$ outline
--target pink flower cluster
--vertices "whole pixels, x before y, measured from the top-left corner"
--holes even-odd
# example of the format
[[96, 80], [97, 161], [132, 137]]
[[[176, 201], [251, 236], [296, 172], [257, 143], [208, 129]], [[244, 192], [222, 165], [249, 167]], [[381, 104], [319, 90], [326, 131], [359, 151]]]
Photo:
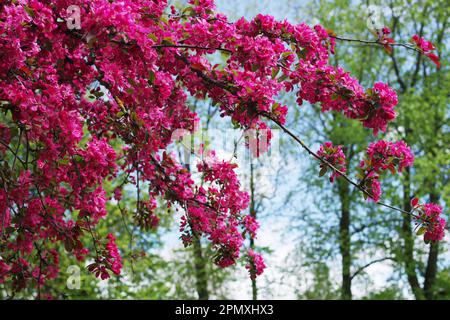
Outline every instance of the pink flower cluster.
[[423, 233], [425, 243], [441, 241], [440, 240], [444, 239], [446, 222], [444, 218], [441, 217], [442, 212], [442, 208], [438, 205], [432, 203], [420, 204], [417, 198], [416, 198], [411, 201], [411, 205], [413, 209], [412, 212], [416, 214], [415, 217], [418, 226], [421, 226], [418, 233], [419, 234]]
[[377, 30], [378, 40], [378, 42], [382, 44], [385, 50], [388, 54], [392, 54], [393, 49], [392, 48], [391, 44], [395, 43], [395, 40], [389, 36], [391, 32], [390, 28], [386, 27], [381, 28], [381, 30]]
[[389, 35], [391, 32], [390, 28], [385, 26], [385, 27], [382, 28], [382, 34], [385, 35]]
[[416, 34], [412, 36], [412, 41], [418, 49], [422, 51], [422, 53], [426, 55], [431, 60], [436, 64], [437, 68], [440, 68], [440, 61], [439, 57], [435, 54], [430, 51], [435, 51], [436, 47], [431, 42], [426, 40], [422, 37], [421, 37]]
[[98, 255], [96, 261], [88, 266], [89, 271], [95, 274], [95, 276], [104, 280], [110, 278], [108, 270], [112, 271], [115, 275], [120, 275], [122, 267], [122, 259], [119, 252], [118, 248], [115, 242], [115, 237], [110, 233], [106, 236], [107, 242], [103, 250], [97, 253]]
[[155, 213], [156, 207], [157, 209], [157, 204], [155, 199], [151, 199], [147, 201], [143, 201], [139, 208], [139, 212], [134, 217], [136, 222], [143, 230], [147, 231], [157, 229], [160, 219]]
[[2, 260], [0, 260], [0, 283], [3, 283], [6, 275], [11, 269], [11, 266], [10, 266]]
[[252, 216], [251, 215], [247, 215], [244, 217], [244, 221], [243, 221], [246, 232], [250, 235], [251, 238], [255, 238], [256, 237], [256, 233], [259, 228], [259, 224], [256, 219]]
[[[257, 226], [255, 221], [250, 221], [242, 216], [241, 212], [247, 208], [249, 200], [248, 194], [240, 190], [240, 184], [234, 169], [238, 166], [212, 157], [198, 164], [198, 169], [203, 175], [203, 180], [208, 186], [198, 188], [197, 193], [196, 200], [188, 203], [185, 217], [183, 217], [180, 230], [183, 234], [182, 238], [186, 246], [190, 244], [194, 236], [206, 235], [213, 245], [217, 250], [215, 261], [219, 266], [224, 267], [234, 264], [240, 255], [240, 250], [244, 241], [242, 230], [249, 230], [255, 236]], [[190, 225], [190, 230], [186, 227]]]
[[360, 166], [361, 173], [359, 176], [361, 183], [371, 195], [370, 198], [376, 202], [379, 201], [381, 194], [381, 186], [379, 180], [380, 175], [385, 171], [388, 170], [393, 174], [400, 172], [406, 167], [412, 166], [414, 161], [414, 156], [408, 146], [403, 141], [391, 142], [381, 140], [370, 144], [366, 151], [366, 155], [365, 159], [361, 161]]
[[260, 254], [255, 252], [251, 249], [248, 252], [248, 261], [246, 265], [246, 269], [248, 269], [250, 274], [251, 279], [255, 279], [257, 276], [261, 275], [266, 267], [266, 266], [262, 257]]
[[404, 141], [392, 142], [381, 140], [370, 144], [366, 151], [371, 167], [375, 172], [380, 173], [380, 171], [389, 169], [395, 173], [395, 167], [400, 172], [406, 167], [412, 166], [414, 161], [414, 156], [409, 148]]
[[395, 119], [396, 117], [396, 113], [393, 108], [397, 105], [398, 101], [396, 92], [392, 89], [386, 84], [380, 82], [376, 82], [371, 90], [368, 90], [368, 94], [371, 98], [372, 102], [367, 110], [367, 115], [363, 122], [365, 126], [369, 128], [373, 128], [374, 134], [378, 134], [378, 130], [385, 131], [387, 127], [387, 123]]
[[114, 274], [119, 275], [121, 272], [122, 267], [121, 258], [119, 251], [115, 242], [115, 238], [110, 232], [107, 236], [108, 242], [105, 247], [107, 253], [105, 258], [111, 270]]
[[[347, 171], [346, 164], [346, 158], [341, 146], [334, 146], [332, 142], [326, 142], [320, 146], [319, 150], [317, 151], [317, 155], [332, 165], [341, 172], [344, 173]], [[329, 168], [327, 164], [321, 163], [320, 166], [321, 170], [319, 175], [322, 176], [326, 173]], [[330, 177], [330, 182], [334, 182], [335, 178], [340, 176], [340, 173], [332, 169], [329, 170], [332, 170]]]

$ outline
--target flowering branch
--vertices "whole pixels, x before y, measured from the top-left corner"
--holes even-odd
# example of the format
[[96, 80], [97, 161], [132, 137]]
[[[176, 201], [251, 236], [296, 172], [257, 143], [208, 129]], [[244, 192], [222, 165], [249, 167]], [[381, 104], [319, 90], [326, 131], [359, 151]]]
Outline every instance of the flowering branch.
[[[416, 34], [412, 36], [411, 43], [398, 43], [392, 38], [388, 36], [392, 32], [388, 27], [384, 27], [380, 30], [376, 30], [377, 40], [364, 40], [348, 38], [338, 36], [331, 30], [328, 31], [330, 38], [343, 41], [356, 42], [367, 44], [373, 44], [383, 46], [387, 53], [393, 57], [393, 54], [392, 47], [397, 46], [403, 47], [409, 50], [415, 51], [420, 55], [424, 55], [428, 57], [434, 63], [435, 63], [438, 69], [440, 68], [439, 58], [436, 54], [432, 53], [436, 48], [431, 42], [424, 39]], [[398, 78], [398, 67], [394, 58], [393, 58], [395, 71]], [[399, 78], [400, 85], [404, 88], [401, 80]]]
[[[350, 38], [334, 35], [330, 35], [331, 38], [342, 41], [352, 42], [356, 42], [366, 44], [373, 44], [377, 45], [382, 46], [386, 45], [386, 42], [384, 42], [380, 39], [376, 40], [365, 40]], [[398, 46], [403, 47], [409, 50], [416, 51], [414, 52], [423, 53], [419, 49], [407, 43], [389, 43], [390, 46]]]
[[[298, 143], [299, 143], [302, 148], [306, 150], [309, 154], [324, 164], [344, 178], [348, 182], [352, 185], [358, 190], [359, 190], [364, 194], [371, 198], [374, 196], [368, 191], [362, 187], [361, 183], [356, 182], [351, 179], [346, 173], [338, 169], [332, 164], [322, 157], [321, 157], [310, 148], [296, 135], [277, 120], [269, 116], [267, 116], [270, 120], [277, 124], [281, 129]], [[400, 208], [384, 203], [380, 201], [376, 201], [377, 204], [405, 214], [410, 215], [416, 218], [418, 217], [411, 212], [409, 212], [404, 210]]]
[[212, 51], [214, 50], [221, 51], [229, 53], [232, 53], [232, 51], [224, 48], [218, 47], [207, 47], [191, 45], [179, 44], [160, 44], [158, 45], [153, 45], [152, 48], [183, 48], [192, 49], [203, 50]]

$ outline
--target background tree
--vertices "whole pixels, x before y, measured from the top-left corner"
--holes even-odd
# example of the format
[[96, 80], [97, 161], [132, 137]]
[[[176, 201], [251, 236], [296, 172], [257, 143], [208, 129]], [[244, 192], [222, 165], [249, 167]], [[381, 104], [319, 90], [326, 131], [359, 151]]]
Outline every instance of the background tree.
[[[395, 48], [392, 54], [387, 54], [377, 47], [368, 47], [356, 41], [346, 46], [338, 47], [335, 58], [364, 81], [373, 82], [382, 74], [392, 79], [392, 83], [399, 86], [399, 108], [402, 112], [395, 130], [391, 130], [388, 135], [405, 138], [415, 151], [417, 167], [414, 171], [407, 170], [403, 175], [402, 186], [407, 192], [402, 195], [395, 190], [388, 192], [390, 198], [403, 204], [405, 210], [411, 210], [410, 202], [414, 194], [429, 194], [437, 191], [429, 182], [440, 184], [440, 193], [447, 194], [445, 185], [448, 173], [447, 156], [438, 156], [432, 160], [429, 156], [421, 157], [432, 148], [443, 155], [448, 154], [448, 149], [441, 144], [449, 135], [444, 123], [448, 123], [448, 95], [439, 83], [438, 79], [444, 84], [446, 80], [442, 75], [445, 65], [438, 69], [420, 56], [410, 64], [406, 62], [411, 59]], [[436, 274], [438, 249], [436, 244], [431, 245], [427, 258], [418, 253], [415, 259], [411, 252], [417, 251], [411, 231], [411, 218], [405, 214], [402, 221], [388, 213], [383, 213], [382, 221], [376, 218], [381, 212], [375, 212], [362, 220], [354, 230], [362, 236], [350, 242], [356, 246], [367, 241], [374, 250], [390, 248], [398, 266], [403, 266], [411, 289], [416, 298], [433, 298], [430, 290]], [[447, 28], [448, 8], [443, 3], [421, 2], [408, 7], [408, 10], [398, 10], [404, 2], [394, 1], [387, 5], [380, 2], [375, 10], [381, 24], [390, 26], [395, 37], [415, 33], [420, 34], [424, 25], [433, 25], [427, 32], [427, 36], [433, 39], [438, 48], [448, 43], [444, 35]], [[350, 6], [347, 1], [322, 2], [318, 1], [310, 12], [319, 21], [327, 21], [327, 25], [337, 33], [356, 39], [369, 39], [373, 36], [369, 31], [368, 25], [370, 10], [364, 10], [364, 2]], [[329, 137], [320, 137], [319, 132], [326, 132], [322, 128], [314, 131], [314, 136], [320, 139], [339, 139], [339, 129], [326, 122], [331, 129]], [[401, 237], [403, 241], [399, 247], [398, 236], [393, 235], [384, 225], [383, 221], [398, 223]], [[349, 295], [349, 272], [345, 272], [347, 276], [343, 275], [342, 284], [347, 284], [341, 289]], [[423, 285], [419, 285], [420, 272], [416, 271], [421, 269], [423, 276]], [[431, 199], [436, 201], [440, 197], [435, 194]], [[407, 191], [414, 185], [417, 191]], [[361, 133], [356, 133], [352, 137], [361, 137]], [[429, 82], [435, 84], [432, 91]], [[394, 188], [399, 184], [392, 180]], [[344, 60], [340, 57], [353, 57]], [[355, 213], [361, 216], [356, 207]], [[326, 248], [330, 246], [321, 245]]]

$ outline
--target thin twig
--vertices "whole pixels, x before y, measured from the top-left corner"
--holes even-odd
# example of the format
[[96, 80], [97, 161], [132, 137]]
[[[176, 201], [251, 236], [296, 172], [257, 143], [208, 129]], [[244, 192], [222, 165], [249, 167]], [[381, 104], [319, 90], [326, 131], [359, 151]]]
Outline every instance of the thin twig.
[[354, 278], [363, 271], [370, 266], [376, 263], [382, 262], [388, 260], [394, 260], [394, 258], [392, 257], [385, 257], [383, 258], [377, 259], [370, 262], [359, 268], [352, 274], [350, 278], [352, 279]]
[[385, 43], [379, 40], [364, 40], [358, 39], [348, 38], [337, 36], [329, 36], [337, 40], [352, 42], [356, 42], [366, 44], [373, 44], [382, 46], [386, 45], [393, 46], [400, 46], [413, 51], [420, 53], [422, 53], [422, 51], [415, 47], [409, 44], [405, 43]]
[[[372, 194], [369, 192], [358, 183], [354, 181], [349, 177], [345, 173], [338, 169], [332, 164], [325, 159], [321, 157], [316, 153], [309, 148], [305, 143], [292, 132], [279, 122], [279, 121], [268, 115], [265, 116], [275, 123], [286, 133], [290, 136], [297, 142], [311, 155], [315, 158], [323, 163], [333, 170], [341, 176], [348, 182], [356, 188], [361, 191], [368, 196], [372, 198]], [[409, 215], [413, 216], [415, 219], [419, 217], [410, 212], [404, 210], [400, 208], [378, 201], [377, 204], [400, 212]]]
[[152, 48], [184, 48], [191, 49], [206, 50], [210, 51], [214, 50], [219, 51], [223, 51], [231, 54], [232, 52], [231, 50], [219, 47], [207, 47], [191, 45], [177, 44], [160, 44], [158, 45], [153, 45]]

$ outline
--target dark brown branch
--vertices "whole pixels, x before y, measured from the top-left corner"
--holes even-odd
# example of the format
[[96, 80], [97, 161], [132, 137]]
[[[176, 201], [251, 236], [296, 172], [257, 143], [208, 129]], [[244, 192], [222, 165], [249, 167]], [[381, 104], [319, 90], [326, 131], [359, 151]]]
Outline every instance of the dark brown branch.
[[[406, 92], [407, 88], [405, 83], [402, 78], [400, 74], [400, 71], [398, 66], [397, 61], [395, 57], [395, 51], [393, 50], [391, 55], [391, 59], [393, 63], [394, 70], [397, 78], [397, 82], [398, 82], [403, 92]], [[393, 31], [394, 31], [396, 27], [398, 22], [398, 18], [394, 18]]]
[[352, 274], [351, 279], [355, 278], [356, 276], [365, 270], [365, 269], [374, 264], [388, 260], [396, 260], [392, 257], [385, 257], [383, 258], [377, 259], [370, 262], [364, 265], [359, 268]]
[[[304, 142], [288, 129], [284, 126], [277, 120], [267, 115], [265, 116], [274, 122], [286, 133], [290, 136], [297, 142], [301, 145], [302, 148], [306, 150], [309, 154], [326, 165], [337, 173], [341, 176], [352, 185], [359, 190], [369, 197], [373, 197], [371, 193], [369, 192], [358, 183], [354, 181], [350, 178], [343, 172], [338, 169], [333, 165], [325, 159], [321, 157], [310, 149]], [[377, 204], [400, 212], [411, 216], [417, 218], [417, 216], [410, 212], [394, 206], [378, 201]]]
[[379, 40], [364, 40], [358, 39], [348, 38], [337, 36], [329, 36], [337, 40], [352, 42], [356, 42], [366, 44], [383, 46], [386, 45], [393, 46], [391, 47], [398, 46], [403, 47], [409, 50], [411, 50], [417, 52], [421, 54], [423, 52], [422, 51], [415, 47], [409, 44], [405, 43], [385, 43]]
[[158, 45], [153, 45], [152, 48], [184, 48], [191, 49], [204, 50], [211, 51], [213, 50], [226, 52], [231, 54], [232, 52], [233, 51], [224, 48], [216, 47], [210, 48], [212, 47], [207, 47], [191, 45], [177, 44], [160, 44]]

